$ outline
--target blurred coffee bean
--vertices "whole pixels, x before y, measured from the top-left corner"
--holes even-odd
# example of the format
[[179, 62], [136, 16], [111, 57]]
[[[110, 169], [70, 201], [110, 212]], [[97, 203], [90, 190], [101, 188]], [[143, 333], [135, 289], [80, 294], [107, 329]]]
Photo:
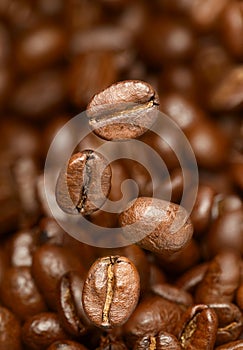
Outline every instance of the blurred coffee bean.
[[243, 316], [241, 312], [236, 305], [229, 303], [224, 304], [209, 304], [209, 307], [214, 310], [217, 316], [218, 320], [218, 328], [216, 340], [216, 345], [220, 345], [238, 339], [238, 338], [242, 332], [243, 328]]
[[179, 336], [179, 340], [181, 344], [183, 349], [199, 350], [208, 350], [213, 349], [215, 343], [218, 323], [217, 316], [214, 310], [209, 308], [207, 305], [197, 305], [189, 307], [182, 317], [181, 324], [182, 324]]
[[45, 0], [38, 0], [36, 1], [37, 5], [38, 12], [40, 12], [44, 15], [49, 17], [55, 17], [57, 16], [59, 20], [60, 18], [60, 16], [64, 14], [63, 13], [65, 2], [62, 0], [54, 0], [50, 2], [51, 1]]
[[213, 220], [217, 219], [221, 216], [243, 209], [243, 203], [241, 199], [238, 195], [234, 194], [229, 194], [227, 195], [219, 193], [220, 194], [215, 195], [214, 200], [213, 206], [211, 211]]
[[23, 267], [12, 267], [6, 270], [4, 277], [4, 282], [0, 288], [1, 299], [4, 305], [17, 315], [19, 319], [23, 321], [28, 319], [29, 317], [46, 310], [46, 306], [43, 298], [37, 288], [31, 275], [30, 268], [22, 266]]
[[25, 32], [17, 41], [16, 54], [16, 58], [18, 67], [23, 71], [31, 72], [35, 71], [39, 71], [40, 69], [45, 68], [61, 60], [64, 56], [66, 48], [66, 35], [62, 28], [54, 25], [55, 24], [42, 24]]
[[128, 350], [128, 349], [123, 341], [117, 337], [111, 334], [106, 335], [108, 336], [101, 336], [101, 340], [99, 346], [96, 350]]
[[126, 81], [122, 81], [114, 84], [94, 96], [91, 100], [87, 108], [87, 115], [89, 119], [89, 123], [94, 132], [100, 137], [107, 140], [124, 140], [139, 137], [154, 123], [158, 115], [159, 98], [156, 91], [152, 87], [151, 85], [142, 81], [134, 80], [130, 80]]
[[177, 304], [182, 307], [185, 311], [185, 309], [193, 304], [193, 300], [191, 295], [187, 292], [183, 290], [169, 284], [165, 283], [161, 284], [158, 284], [153, 286], [151, 289], [153, 293], [162, 297], [167, 300], [171, 301]]
[[13, 86], [14, 86], [13, 81], [13, 72], [11, 68], [7, 65], [0, 65], [0, 95], [1, 109], [3, 109], [6, 105], [8, 101], [9, 96], [11, 95]]
[[166, 282], [166, 277], [162, 270], [154, 263], [150, 263], [149, 268], [149, 278], [150, 276], [149, 282], [150, 286], [150, 290], [152, 290], [153, 286], [157, 285], [158, 284], [162, 284]]
[[0, 21], [0, 65], [5, 64], [9, 62], [10, 56], [12, 50], [11, 45], [11, 41], [8, 29], [4, 22]]
[[48, 243], [48, 244], [63, 245], [63, 244], [65, 237], [64, 237], [66, 233], [65, 232], [58, 224], [55, 220], [54, 218], [49, 218], [47, 217], [40, 220], [39, 225], [39, 229], [37, 235], [37, 243], [40, 245]]
[[243, 249], [243, 213], [242, 208], [232, 211], [226, 212], [221, 215], [213, 222], [208, 231], [205, 237], [205, 247], [207, 256], [212, 257], [225, 249], [231, 248], [238, 252], [242, 255]]
[[181, 275], [176, 282], [176, 286], [186, 291], [193, 293], [198, 284], [202, 281], [206, 272], [208, 268], [208, 263], [203, 263], [192, 267]]
[[20, 83], [13, 94], [13, 99], [11, 102], [11, 106], [16, 113], [29, 119], [32, 120], [46, 119], [53, 111], [57, 111], [63, 104], [65, 101], [66, 94], [66, 90], [63, 72], [57, 71], [51, 70], [53, 71], [46, 71], [38, 73], [33, 76], [31, 76]]
[[193, 0], [190, 12], [191, 21], [198, 31], [206, 31], [213, 30], [217, 25], [220, 19], [220, 15], [224, 9], [227, 4], [227, 0]]
[[213, 188], [209, 186], [203, 185], [199, 185], [196, 200], [192, 211], [190, 217], [194, 228], [196, 232], [197, 233], [201, 233], [207, 229], [210, 223], [211, 219], [211, 214], [214, 203], [214, 200], [215, 192]]
[[242, 348], [243, 344], [243, 340], [238, 340], [236, 341], [227, 343], [227, 344], [222, 345], [215, 348], [215, 350], [240, 350]]
[[31, 350], [42, 350], [46, 348], [54, 342], [60, 340], [68, 339], [68, 335], [64, 331], [61, 326], [57, 314], [48, 312], [44, 313], [40, 313], [27, 319], [22, 329], [22, 335], [24, 344]]
[[140, 35], [139, 42], [139, 51], [142, 57], [151, 65], [156, 66], [160, 66], [162, 62], [170, 62], [172, 61], [181, 62], [188, 60], [194, 50], [194, 46], [195, 44], [193, 32], [190, 27], [183, 23], [172, 18], [155, 16], [146, 23]]
[[[130, 203], [129, 207], [122, 212], [119, 217], [119, 222], [124, 232], [125, 237], [128, 239], [136, 240], [138, 245], [143, 248], [166, 256], [170, 256], [174, 253], [180, 250], [188, 243], [192, 236], [193, 230], [190, 220], [188, 219], [186, 210], [182, 207], [176, 204], [161, 200], [147, 197], [140, 197]], [[177, 220], [177, 229], [174, 225]]]
[[238, 65], [226, 72], [224, 76], [215, 87], [210, 95], [209, 99], [209, 103], [211, 108], [216, 111], [223, 111], [242, 110], [243, 102], [243, 65]]
[[243, 190], [243, 180], [242, 176], [243, 172], [243, 158], [242, 161], [237, 162], [233, 162], [231, 165], [231, 173], [234, 181], [236, 185], [242, 192]]
[[90, 324], [90, 322], [85, 313], [83, 309], [82, 300], [82, 293], [84, 281], [83, 277], [76, 272], [71, 271], [62, 276], [59, 284], [58, 291], [58, 314], [60, 318], [63, 328], [69, 333], [77, 337], [86, 333]]
[[243, 309], [243, 285], [242, 282], [237, 290], [236, 295], [236, 302], [238, 306], [242, 311]]
[[17, 232], [8, 239], [7, 244], [7, 250], [9, 257], [11, 265], [15, 267], [27, 266], [31, 266], [32, 264], [32, 258], [33, 254], [37, 247], [37, 237], [35, 229], [31, 230], [29, 229], [25, 229], [27, 230], [22, 230]]
[[242, 2], [238, 1], [233, 1], [228, 3], [220, 17], [220, 23], [221, 35], [224, 43], [226, 47], [233, 56], [239, 59], [243, 59], [243, 6]]
[[97, 327], [110, 328], [124, 324], [132, 313], [137, 304], [140, 290], [140, 282], [139, 275], [136, 268], [130, 260], [125, 257], [116, 256], [102, 257], [91, 266], [84, 284], [82, 297], [84, 310], [89, 318]]
[[216, 303], [220, 300], [221, 303], [227, 302], [225, 303], [231, 302], [234, 298], [235, 293], [239, 285], [240, 279], [240, 267], [239, 265], [240, 257], [236, 252], [228, 250], [230, 251], [223, 251], [216, 256], [210, 263], [202, 281], [197, 287], [195, 298], [196, 303], [202, 303], [209, 304]]
[[137, 340], [145, 336], [156, 336], [160, 331], [164, 331], [176, 335], [178, 334], [178, 323], [181, 319], [182, 312], [179, 306], [172, 302], [168, 301], [163, 298], [159, 296], [150, 296], [141, 301], [140, 302], [128, 321], [124, 326], [124, 333], [128, 342], [130, 346], [134, 344]]
[[68, 73], [68, 77], [69, 97], [75, 106], [85, 108], [92, 97], [97, 93], [103, 90], [109, 86], [117, 81], [118, 76], [118, 72], [115, 63], [115, 59], [114, 55], [110, 52], [106, 51], [102, 51], [98, 52], [90, 52], [80, 55], [74, 59], [70, 66]]
[[63, 340], [55, 342], [46, 349], [48, 350], [61, 350], [59, 349], [68, 350], [87, 350], [87, 348], [83, 345], [79, 343], [69, 340]]
[[182, 65], [176, 64], [178, 65], [170, 65], [163, 70], [160, 79], [160, 90], [166, 93], [171, 92], [176, 92], [182, 95], [190, 98], [194, 98], [197, 94], [197, 88], [198, 90], [196, 78], [194, 73], [190, 67], [186, 65]]
[[2, 247], [0, 250], [0, 286], [1, 286], [4, 280], [4, 275], [6, 270], [9, 266], [9, 260], [7, 255], [4, 249]]
[[8, 310], [7, 308], [1, 307], [0, 308], [1, 329], [0, 332], [0, 347], [2, 350], [7, 349], [16, 350], [20, 350], [22, 349], [21, 342], [21, 330], [19, 322], [13, 313]]
[[57, 303], [57, 286], [60, 279], [66, 272], [73, 270], [79, 272], [83, 277], [84, 269], [81, 263], [80, 258], [69, 249], [65, 247], [57, 246], [47, 244], [42, 246], [36, 250], [33, 256], [32, 273], [35, 281], [38, 287], [43, 294], [47, 303], [52, 309], [56, 309]]
[[229, 144], [226, 135], [218, 129], [213, 121], [205, 120], [204, 122], [200, 122], [186, 133], [189, 141], [194, 152], [199, 166], [204, 167], [210, 169], [216, 169], [221, 166], [225, 164], [228, 154]]

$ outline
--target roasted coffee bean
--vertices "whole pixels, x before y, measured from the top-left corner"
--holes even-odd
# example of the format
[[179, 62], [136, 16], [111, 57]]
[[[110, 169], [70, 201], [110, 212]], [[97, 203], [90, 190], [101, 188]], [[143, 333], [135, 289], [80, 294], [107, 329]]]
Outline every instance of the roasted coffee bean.
[[181, 319], [182, 311], [180, 307], [176, 304], [165, 299], [159, 296], [150, 296], [141, 301], [131, 316], [128, 321], [124, 326], [124, 334], [129, 344], [130, 345], [134, 345], [137, 340], [145, 336], [156, 336], [160, 331], [164, 331], [170, 333], [174, 335], [178, 335], [178, 326]]
[[221, 34], [223, 41], [229, 52], [237, 58], [243, 58], [243, 4], [239, 1], [233, 1], [228, 3], [223, 12], [220, 18], [220, 24]]
[[213, 222], [205, 236], [204, 242], [207, 256], [212, 257], [219, 253], [225, 249], [231, 248], [237, 251], [241, 254], [243, 251], [243, 212], [241, 208], [236, 210], [223, 213]]
[[37, 71], [48, 66], [60, 60], [64, 55], [66, 47], [66, 37], [65, 33], [62, 28], [54, 25], [55, 24], [49, 25], [43, 24], [36, 27], [37, 28], [32, 28], [28, 31], [26, 31], [22, 37], [18, 39], [16, 50], [16, 56], [18, 65], [21, 70], [26, 71]]
[[183, 349], [200, 350], [212, 350], [214, 347], [216, 336], [218, 323], [216, 314], [214, 310], [209, 308], [207, 305], [199, 305], [201, 304], [190, 307], [183, 316], [182, 321], [182, 325], [179, 337], [179, 340]]
[[47, 312], [45, 313], [41, 313], [31, 317], [27, 320], [23, 326], [22, 331], [23, 342], [29, 349], [34, 350], [42, 350], [46, 348], [54, 342], [58, 340], [68, 339], [68, 335], [64, 331], [61, 326], [58, 316], [54, 313]]
[[146, 24], [140, 34], [139, 41], [139, 50], [143, 58], [151, 65], [160, 67], [162, 62], [178, 62], [188, 60], [194, 50], [194, 36], [191, 28], [181, 21], [177, 21], [171, 18], [162, 16], [153, 16]]
[[7, 309], [3, 307], [0, 307], [0, 318], [1, 322], [0, 337], [0, 349], [3, 350], [9, 349], [14, 350], [20, 350], [22, 349], [21, 342], [21, 330], [19, 322], [13, 313], [11, 312]]
[[206, 272], [208, 268], [208, 263], [203, 263], [193, 267], [182, 275], [179, 278], [176, 283], [176, 286], [186, 291], [193, 292], [197, 286], [203, 279]]
[[79, 258], [70, 248], [46, 244], [36, 250], [33, 256], [32, 273], [35, 281], [40, 290], [43, 294], [47, 303], [52, 309], [56, 309], [57, 305], [57, 286], [60, 279], [65, 273], [72, 270], [79, 272], [83, 277], [84, 269]]
[[237, 290], [236, 297], [236, 302], [238, 306], [242, 311], [243, 309], [243, 285], [241, 282], [241, 284]]
[[190, 217], [194, 228], [197, 233], [201, 233], [207, 229], [210, 223], [211, 219], [211, 212], [214, 204], [214, 200], [215, 192], [213, 188], [209, 186], [203, 185], [199, 185], [196, 200], [191, 214]]
[[87, 348], [83, 345], [79, 343], [73, 341], [67, 340], [61, 340], [63, 341], [59, 341], [55, 342], [46, 349], [49, 350], [87, 350]]
[[[228, 140], [226, 134], [218, 128], [213, 121], [206, 120], [199, 123], [189, 130], [186, 134], [193, 150], [195, 154], [198, 165], [205, 168], [212, 169], [218, 169], [216, 168], [222, 166], [226, 163], [228, 153], [229, 145]], [[210, 157], [208, 156], [210, 153]]]
[[243, 347], [243, 340], [238, 340], [233, 342], [232, 342], [216, 347], [215, 350], [241, 350]]
[[79, 56], [74, 60], [72, 64], [68, 73], [68, 83], [70, 100], [72, 101], [75, 106], [82, 107], [86, 107], [91, 98], [96, 94], [109, 86], [117, 81], [118, 72], [116, 66], [115, 62], [115, 58], [113, 54], [109, 52], [102, 52], [89, 52]]
[[241, 161], [233, 163], [232, 162], [231, 169], [231, 173], [234, 181], [237, 187], [242, 191], [243, 191], [243, 183], [242, 176], [243, 166], [242, 159]]
[[230, 111], [235, 110], [242, 109], [243, 101], [243, 65], [238, 65], [229, 70], [219, 82], [214, 89], [210, 95], [209, 102], [212, 109], [218, 111]]
[[162, 297], [167, 300], [171, 301], [177, 304], [183, 308], [184, 310], [188, 307], [193, 304], [193, 299], [191, 295], [187, 292], [183, 290], [169, 284], [164, 283], [162, 284], [158, 284], [153, 286], [151, 289], [152, 292]]
[[5, 271], [4, 278], [4, 283], [0, 287], [0, 291], [1, 299], [4, 305], [10, 309], [21, 320], [25, 320], [29, 317], [34, 315], [38, 313], [46, 311], [46, 306], [43, 298], [36, 286], [30, 271], [30, 267], [11, 267]]
[[83, 306], [86, 313], [92, 322], [99, 327], [110, 328], [121, 325], [126, 322], [126, 321], [132, 313], [138, 301], [140, 288], [139, 275], [133, 263], [125, 257], [115, 256], [108, 256], [110, 257], [99, 258], [91, 267], [83, 288]]
[[180, 344], [176, 337], [166, 332], [159, 332], [158, 335], [154, 336], [146, 336], [136, 342], [133, 348], [133, 350], [147, 350], [151, 349], [164, 350], [170, 349], [171, 350], [180, 350], [182, 349]]
[[65, 79], [62, 71], [50, 70], [33, 75], [29, 77], [24, 80], [17, 86], [16, 90], [13, 94], [10, 107], [18, 114], [32, 120], [46, 119], [49, 115], [55, 111], [58, 111], [63, 105], [65, 101], [66, 95]]
[[158, 284], [162, 284], [166, 282], [166, 277], [162, 270], [154, 263], [150, 263], [149, 268], [149, 281], [150, 289], [154, 288], [152, 287]]
[[217, 315], [218, 321], [218, 328], [217, 332], [216, 345], [220, 345], [238, 339], [238, 338], [242, 332], [243, 328], [243, 316], [241, 312], [236, 305], [229, 303], [225, 304], [209, 304], [208, 306], [214, 310]]
[[200, 258], [200, 253], [198, 243], [193, 239], [191, 239], [186, 246], [171, 255], [157, 254], [158, 253], [155, 254], [156, 260], [157, 263], [168, 273], [178, 274], [182, 273], [190, 268], [199, 262]]
[[37, 244], [41, 245], [44, 244], [49, 243], [47, 244], [63, 245], [65, 238], [66, 233], [65, 232], [58, 224], [53, 218], [47, 218], [47, 217], [42, 219], [39, 223], [39, 231], [37, 234]]
[[200, 31], [208, 31], [214, 29], [220, 19], [220, 15], [224, 9], [227, 3], [227, 0], [210, 0], [206, 1], [200, 0], [196, 0], [192, 2], [192, 4], [190, 14], [190, 16], [194, 26]]
[[159, 99], [157, 93], [148, 83], [136, 80], [127, 80], [112, 85], [103, 91], [95, 95], [87, 107], [87, 117], [88, 115], [90, 125], [95, 133], [102, 138], [109, 140], [121, 140], [134, 138], [138, 137], [142, 134], [155, 122], [158, 113]]
[[60, 317], [61, 322], [64, 328], [71, 334], [75, 336], [79, 336], [84, 334], [87, 332], [89, 321], [83, 309], [82, 300], [82, 292], [83, 288], [84, 280], [77, 272], [71, 271], [62, 276], [58, 289], [58, 313]]
[[240, 279], [240, 257], [237, 252], [231, 251], [223, 251], [215, 257], [210, 263], [202, 281], [198, 286], [195, 295], [195, 299], [196, 303], [203, 303], [207, 304], [220, 302], [223, 303], [231, 302], [239, 285]]
[[[119, 222], [124, 231], [126, 238], [138, 241], [138, 245], [143, 248], [166, 256], [170, 255], [182, 249], [188, 243], [192, 236], [193, 230], [190, 220], [188, 219], [186, 210], [182, 207], [176, 204], [161, 200], [147, 197], [140, 197], [130, 203], [129, 207], [120, 214]], [[132, 223], [134, 226], [129, 227]]]
[[[74, 154], [70, 159], [65, 167], [61, 172], [58, 179], [56, 187], [56, 196], [57, 202], [63, 211], [74, 214], [79, 213], [86, 215], [90, 214], [100, 208], [103, 204], [110, 190], [111, 182], [111, 169], [106, 159], [101, 154], [91, 150], [87, 150]], [[98, 181], [100, 178], [100, 184]]]
[[32, 258], [33, 254], [37, 247], [36, 244], [36, 232], [33, 230], [28, 229], [30, 230], [22, 230], [18, 232], [15, 233], [7, 242], [7, 249], [11, 265], [14, 266], [31, 266], [32, 264]]

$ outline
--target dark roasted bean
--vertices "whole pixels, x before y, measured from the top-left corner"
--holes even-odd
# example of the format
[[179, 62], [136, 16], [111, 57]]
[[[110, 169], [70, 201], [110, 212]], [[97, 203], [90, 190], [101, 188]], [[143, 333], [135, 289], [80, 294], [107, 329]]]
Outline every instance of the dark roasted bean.
[[73, 341], [67, 340], [61, 340], [63, 341], [59, 341], [55, 342], [46, 349], [49, 350], [83, 350], [87, 350], [87, 348], [83, 345], [79, 343]]
[[152, 292], [162, 297], [167, 300], [171, 301], [177, 304], [183, 308], [186, 308], [193, 304], [193, 300], [191, 295], [187, 292], [183, 290], [169, 284], [163, 283], [165, 284], [159, 284], [155, 285], [151, 288]]
[[51, 308], [56, 309], [57, 303], [57, 286], [60, 279], [66, 272], [73, 270], [79, 272], [83, 276], [84, 271], [83, 267], [79, 258], [76, 254], [73, 254], [73, 251], [66, 247], [57, 246], [46, 244], [36, 250], [33, 256], [32, 273], [35, 281], [40, 290], [43, 294], [47, 303]]
[[124, 326], [124, 333], [130, 345], [134, 345], [135, 342], [145, 336], [156, 336], [160, 331], [164, 331], [172, 334], [177, 335], [179, 330], [178, 328], [178, 324], [181, 318], [182, 313], [181, 309], [178, 305], [163, 298], [159, 296], [151, 296], [153, 297], [148, 297], [140, 302], [134, 312], [131, 316], [128, 321]]
[[[87, 150], [74, 154], [70, 159], [65, 167], [61, 172], [58, 179], [56, 187], [56, 197], [58, 204], [65, 212], [74, 214], [79, 213], [86, 215], [90, 214], [100, 208], [103, 204], [110, 190], [111, 182], [111, 169], [106, 159], [101, 154], [91, 150]], [[100, 184], [96, 182], [100, 178]]]
[[218, 328], [217, 332], [216, 345], [220, 345], [238, 339], [238, 338], [242, 332], [243, 328], [243, 316], [241, 312], [236, 305], [229, 303], [225, 304], [209, 304], [208, 306], [214, 310], [217, 315], [218, 319]]
[[14, 350], [20, 350], [22, 349], [21, 344], [21, 330], [19, 322], [12, 312], [11, 312], [7, 309], [3, 307], [0, 307], [0, 318], [1, 322], [0, 337], [0, 349], [3, 350], [9, 349]]
[[206, 305], [196, 305], [191, 307], [187, 310], [183, 316], [182, 321], [182, 327], [180, 332], [179, 339], [183, 349], [200, 350], [212, 350], [214, 347], [216, 336], [218, 323], [216, 313]]
[[157, 94], [153, 88], [147, 83], [136, 80], [127, 80], [112, 85], [103, 91], [95, 95], [87, 107], [87, 113], [90, 125], [97, 135], [107, 140], [121, 140], [139, 137], [142, 134], [154, 123], [157, 117], [157, 112], [159, 104], [159, 99]]
[[84, 280], [77, 272], [71, 271], [62, 276], [58, 289], [59, 290], [58, 297], [58, 313], [60, 317], [61, 322], [63, 326], [67, 331], [75, 336], [79, 336], [84, 334], [87, 332], [89, 321], [83, 309], [82, 300], [82, 292], [83, 288]]
[[87, 315], [93, 323], [99, 327], [110, 328], [120, 325], [126, 322], [136, 306], [139, 297], [140, 283], [139, 275], [135, 267], [131, 261], [124, 257], [116, 256], [110, 256], [108, 257], [100, 258], [91, 266], [83, 288], [83, 306]]
[[[193, 233], [193, 229], [190, 221], [187, 217], [187, 211], [182, 207], [172, 203], [157, 199], [146, 197], [140, 197], [132, 202], [132, 205], [130, 202], [129, 208], [125, 210], [120, 214], [119, 221], [124, 231], [124, 235], [128, 238], [139, 241], [138, 244], [141, 247], [165, 256], [170, 255], [183, 248], [189, 241]], [[136, 224], [136, 229], [130, 228], [128, 227], [132, 224]]]
[[198, 286], [196, 291], [195, 298], [196, 303], [206, 303], [204, 304], [216, 303], [219, 301], [222, 303], [227, 302], [231, 302], [238, 287], [240, 280], [240, 268], [239, 264], [240, 260], [240, 257], [237, 252], [231, 251], [223, 251], [215, 257], [210, 263], [202, 281]]
[[69, 338], [62, 328], [60, 324], [58, 316], [54, 313], [47, 312], [45, 313], [41, 313], [31, 317], [26, 321], [22, 329], [22, 335], [24, 344], [31, 350], [42, 350], [46, 348], [54, 342], [58, 340], [67, 339]]
[[166, 332], [159, 332], [157, 335], [153, 336], [146, 336], [138, 340], [135, 344], [133, 348], [133, 350], [147, 350], [151, 349], [164, 350], [180, 350], [182, 349], [180, 344], [176, 337]]

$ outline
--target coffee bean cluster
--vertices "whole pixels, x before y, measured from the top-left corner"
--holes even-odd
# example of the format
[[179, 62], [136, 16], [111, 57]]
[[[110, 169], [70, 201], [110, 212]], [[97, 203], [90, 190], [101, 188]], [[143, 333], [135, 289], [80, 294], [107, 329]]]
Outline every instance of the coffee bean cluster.
[[[37, 0], [1, 0], [0, 5], [0, 205], [0, 350], [109, 350], [156, 350], [234, 350], [243, 349], [243, 47], [243, 2], [239, 0]], [[108, 228], [123, 227], [126, 236], [143, 235], [137, 243], [117, 249], [92, 247], [74, 239], [60, 227], [54, 218], [46, 200], [43, 172], [47, 151], [58, 130], [70, 119], [85, 109], [93, 131], [79, 144], [58, 178], [55, 199], [64, 212], [83, 216], [94, 224]], [[183, 176], [190, 176], [190, 169], [181, 169], [175, 150], [180, 149], [180, 141], [169, 134], [174, 149], [149, 129], [156, 120], [159, 109], [179, 126], [189, 140], [199, 167], [199, 186], [195, 204], [189, 218], [180, 203], [183, 192]], [[170, 177], [158, 174], [157, 186], [165, 192], [172, 186], [171, 202], [156, 198], [149, 171], [137, 162], [127, 159], [115, 160], [110, 165], [103, 155], [94, 150], [101, 138], [112, 142], [136, 139], [148, 145], [157, 152], [166, 164]], [[135, 179], [140, 195], [118, 213], [110, 213], [101, 209], [106, 196], [113, 202], [122, 198], [121, 183], [128, 178]], [[60, 144], [60, 161], [73, 136], [68, 130]], [[177, 214], [183, 224], [172, 236], [169, 227]], [[140, 221], [139, 232], [128, 227], [136, 221]], [[97, 176], [101, 183], [97, 189]]]

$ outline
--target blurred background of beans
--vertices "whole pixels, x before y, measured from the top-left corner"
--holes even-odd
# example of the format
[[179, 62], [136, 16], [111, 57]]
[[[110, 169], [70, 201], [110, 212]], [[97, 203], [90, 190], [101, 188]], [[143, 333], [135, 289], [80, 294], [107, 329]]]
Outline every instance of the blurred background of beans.
[[[226, 320], [217, 315], [220, 326], [212, 325], [210, 349], [242, 349], [243, 329], [243, 147], [243, 2], [238, 0], [0, 0], [0, 260], [0, 350], [41, 349], [58, 349], [58, 345], [71, 349], [110, 349], [140, 349], [142, 337], [157, 336], [160, 342], [170, 338], [184, 348], [191, 346], [179, 339], [185, 332], [185, 325], [178, 331], [179, 315], [195, 303], [209, 305], [219, 314], [217, 303], [223, 303], [231, 316]], [[44, 196], [43, 169], [48, 148], [57, 131], [70, 119], [85, 109], [92, 96], [119, 80], [136, 79], [148, 82], [159, 93], [160, 109], [179, 125], [191, 144], [199, 166], [199, 190], [191, 216], [195, 234], [187, 246], [170, 257], [151, 252], [134, 245], [114, 250], [95, 248], [76, 241], [60, 228], [52, 217]], [[149, 298], [159, 305], [153, 320], [163, 307], [160, 298], [166, 298], [169, 310], [176, 297], [171, 300], [165, 295], [182, 290], [189, 293], [190, 305], [176, 304], [176, 320], [173, 330], [169, 321], [150, 333], [135, 334], [133, 322], [143, 322], [137, 308], [125, 328], [103, 333], [89, 322], [81, 304], [77, 307], [78, 323], [71, 319], [61, 302], [63, 275], [73, 273], [65, 279], [76, 282], [63, 287], [74, 294], [71, 301], [77, 306], [81, 298], [76, 289], [82, 288], [87, 271], [95, 259], [110, 254], [124, 255], [132, 261], [140, 274], [141, 288], [139, 308], [146, 314]], [[138, 139], [154, 148], [165, 162], [171, 177], [173, 202], [179, 203], [183, 192], [182, 173], [175, 154], [169, 146], [148, 131]], [[115, 174], [109, 199], [117, 200], [120, 184], [126, 178], [137, 179], [140, 196], [151, 196], [151, 179], [143, 167], [126, 160], [110, 165]], [[108, 215], [100, 210], [88, 218], [100, 226], [115, 227], [119, 224], [117, 215]], [[235, 327], [228, 337], [222, 330], [233, 322]], [[60, 148], [60, 154], [73, 135], [67, 134]], [[199, 317], [211, 317], [209, 312], [202, 306]], [[168, 179], [162, 177], [160, 185], [167, 189]], [[167, 283], [177, 291], [167, 292]], [[38, 335], [40, 328], [47, 330]]]

